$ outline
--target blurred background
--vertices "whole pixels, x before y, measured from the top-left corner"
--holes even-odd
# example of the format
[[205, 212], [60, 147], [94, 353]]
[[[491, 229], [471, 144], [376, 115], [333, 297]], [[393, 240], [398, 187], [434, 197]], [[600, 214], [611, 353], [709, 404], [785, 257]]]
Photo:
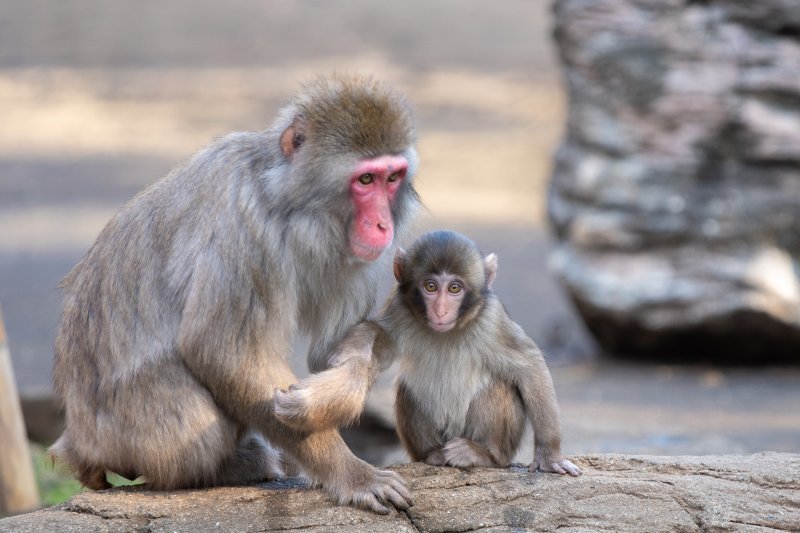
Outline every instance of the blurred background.
[[[417, 116], [421, 165], [417, 185], [426, 208], [418, 231], [445, 226], [469, 234], [486, 251], [500, 255], [497, 290], [513, 317], [546, 352], [561, 403], [566, 453], [607, 452], [646, 454], [718, 454], [800, 450], [800, 372], [796, 366], [729, 366], [700, 359], [675, 365], [662, 358], [620, 358], [602, 351], [586, 330], [548, 264], [553, 245], [547, 218], [547, 192], [556, 149], [565, 134], [567, 99], [552, 33], [553, 19], [549, 1], [511, 0], [493, 5], [472, 0], [408, 1], [389, 4], [352, 0], [338, 2], [273, 0], [268, 2], [191, 0], [122, 2], [29, 0], [0, 2], [0, 297], [14, 369], [30, 438], [45, 445], [59, 433], [60, 419], [51, 395], [52, 350], [60, 308], [59, 281], [85, 253], [105, 223], [129, 199], [214, 138], [236, 130], [262, 130], [303, 80], [332, 70], [367, 72], [388, 80], [408, 95]], [[376, 463], [405, 461], [392, 435], [390, 376], [373, 395], [365, 421], [346, 435], [358, 452]], [[530, 448], [517, 459], [530, 462]]]

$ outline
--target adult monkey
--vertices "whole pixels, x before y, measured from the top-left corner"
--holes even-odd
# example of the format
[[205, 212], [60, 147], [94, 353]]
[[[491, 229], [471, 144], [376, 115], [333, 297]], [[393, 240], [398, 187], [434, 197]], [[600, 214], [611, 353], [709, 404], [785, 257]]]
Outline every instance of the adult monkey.
[[232, 134], [207, 147], [187, 163], [134, 198], [109, 222], [85, 257], [64, 279], [65, 301], [56, 344], [54, 383], [66, 410], [66, 431], [50, 450], [68, 463], [82, 484], [93, 489], [107, 488], [106, 470], [129, 477], [144, 476], [154, 489], [165, 489], [247, 483], [281, 475], [280, 460], [272, 444], [293, 458], [308, 478], [321, 484], [336, 501], [388, 513], [387, 503], [403, 509], [412, 503], [403, 479], [391, 472], [378, 470], [353, 456], [334, 427], [312, 432], [295, 430], [277, 420], [273, 412], [273, 391], [297, 381], [286, 361], [295, 337], [303, 332], [311, 337], [309, 364], [314, 371], [324, 368], [331, 347], [366, 316], [375, 303], [376, 277], [382, 270], [375, 262], [404, 228], [419, 202], [411, 181], [417, 166], [413, 120], [405, 99], [383, 83], [370, 78], [335, 76], [308, 84], [265, 132]]

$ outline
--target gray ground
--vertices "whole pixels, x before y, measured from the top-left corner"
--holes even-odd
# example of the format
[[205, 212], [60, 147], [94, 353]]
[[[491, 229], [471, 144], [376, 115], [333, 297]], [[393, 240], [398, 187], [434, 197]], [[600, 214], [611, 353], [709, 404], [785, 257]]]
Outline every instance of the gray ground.
[[321, 490], [303, 490], [304, 484], [285, 480], [253, 486], [167, 492], [154, 492], [131, 487], [79, 494], [63, 505], [0, 520], [0, 533], [119, 531], [186, 532], [209, 531], [279, 531], [371, 533], [378, 531], [405, 532], [577, 532], [654, 533], [699, 532], [778, 533], [798, 530], [800, 522], [800, 455], [794, 454], [763, 453], [744, 456], [681, 457], [606, 455], [583, 455], [575, 457], [585, 472], [579, 479], [544, 473], [530, 474], [518, 465], [507, 469], [481, 468], [466, 471], [417, 463], [393, 467], [409, 484], [415, 504], [406, 511], [381, 515], [344, 506], [334, 506]]
[[625, 363], [599, 357], [548, 273], [544, 196], [552, 149], [557, 145], [566, 111], [550, 37], [547, 2], [512, 0], [496, 4], [475, 1], [403, 2], [268, 2], [192, 0], [127, 2], [30, 0], [26, 2], [0, 1], [0, 296], [20, 390], [27, 399], [48, 393], [53, 340], [59, 312], [58, 280], [81, 258], [109, 216], [133, 195], [216, 136], [235, 130], [263, 128], [297, 84], [315, 73], [336, 70], [368, 71], [391, 81], [408, 94], [418, 113], [422, 166], [418, 186], [428, 209], [420, 228], [448, 226], [470, 233], [485, 250], [499, 253], [501, 267], [497, 287], [512, 315], [547, 351], [562, 404], [566, 451], [678, 454], [739, 453], [800, 450], [800, 371], [796, 368], [746, 370]]

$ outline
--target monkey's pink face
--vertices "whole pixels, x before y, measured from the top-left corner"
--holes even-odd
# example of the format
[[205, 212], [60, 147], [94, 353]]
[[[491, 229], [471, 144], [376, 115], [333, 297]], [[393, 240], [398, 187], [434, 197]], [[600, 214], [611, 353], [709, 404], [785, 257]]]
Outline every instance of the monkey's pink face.
[[356, 165], [350, 181], [350, 193], [355, 213], [350, 231], [349, 242], [351, 251], [356, 257], [368, 261], [376, 260], [392, 242], [394, 234], [394, 222], [392, 216], [391, 207], [399, 190], [408, 170], [408, 163], [405, 157], [393, 155], [386, 155], [361, 161]]
[[420, 291], [424, 299], [428, 324], [431, 329], [438, 332], [446, 332], [452, 329], [455, 325], [459, 316], [459, 310], [462, 304], [466, 291], [466, 286], [462, 280], [455, 276], [444, 273], [445, 274], [432, 275], [423, 280], [420, 286]]

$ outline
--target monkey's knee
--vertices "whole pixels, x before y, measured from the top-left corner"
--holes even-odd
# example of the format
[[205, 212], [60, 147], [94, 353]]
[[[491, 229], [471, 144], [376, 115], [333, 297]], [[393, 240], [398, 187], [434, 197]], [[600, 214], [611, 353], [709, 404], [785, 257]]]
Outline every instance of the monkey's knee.
[[252, 432], [244, 435], [240, 441], [233, 456], [224, 461], [220, 466], [218, 479], [216, 484], [225, 485], [236, 485], [277, 479], [285, 476], [280, 452], [263, 439], [260, 434]]
[[402, 445], [409, 455], [412, 461], [424, 461], [429, 464], [444, 465], [444, 457], [441, 452], [444, 442], [440, 437], [440, 432], [428, 416], [420, 407], [404, 384], [399, 383], [395, 403], [396, 429]]
[[468, 412], [465, 427], [464, 437], [482, 445], [486, 447], [498, 466], [504, 466], [511, 461], [519, 446], [525, 427], [525, 414], [522, 401], [516, 388], [504, 382], [493, 382], [474, 399]]

